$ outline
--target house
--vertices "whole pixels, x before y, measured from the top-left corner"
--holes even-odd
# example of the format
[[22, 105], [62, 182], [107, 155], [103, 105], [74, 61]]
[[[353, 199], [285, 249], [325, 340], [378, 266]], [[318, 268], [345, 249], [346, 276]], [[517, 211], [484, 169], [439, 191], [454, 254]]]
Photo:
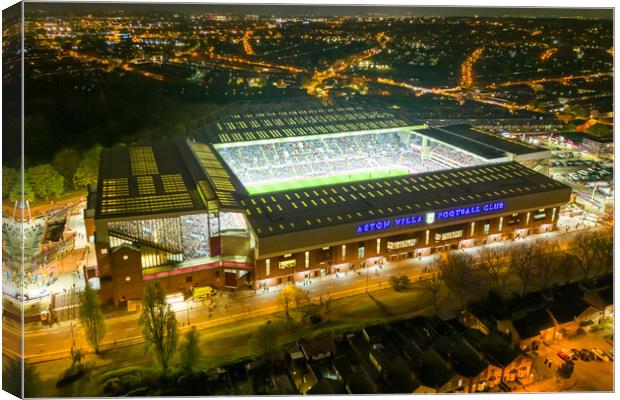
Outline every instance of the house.
[[515, 382], [518, 378], [522, 380], [530, 377], [533, 362], [531, 358], [522, 352], [515, 343], [495, 330], [491, 331], [486, 335], [476, 330], [468, 329], [465, 333], [465, 340], [469, 342], [474, 348], [483, 354], [485, 358], [495, 365], [501, 368], [501, 374], [486, 378], [489, 380], [494, 380], [494, 384]]
[[372, 394], [376, 393], [376, 389], [370, 380], [368, 379], [361, 366], [353, 364], [347, 356], [343, 355], [339, 355], [334, 358], [333, 363], [334, 368], [338, 374], [338, 378], [344, 382], [348, 393], [355, 394]]
[[370, 345], [362, 336], [360, 332], [348, 335], [347, 340], [353, 352], [356, 356], [359, 364], [370, 381], [376, 388], [380, 378], [380, 374], [375, 366], [371, 362], [369, 357], [371, 349]]
[[423, 354], [421, 358], [421, 366], [416, 372], [417, 380], [425, 387], [430, 388], [436, 393], [460, 393], [465, 392], [465, 387], [468, 379], [452, 370], [447, 362], [430, 346]]
[[309, 361], [319, 360], [325, 358], [330, 357], [336, 353], [336, 347], [333, 341], [329, 338], [325, 337], [321, 337], [310, 341], [301, 343], [300, 346], [305, 358]]
[[271, 394], [280, 395], [289, 395], [298, 394], [298, 392], [294, 389], [293, 384], [290, 379], [288, 375], [284, 374], [276, 374], [272, 379], [272, 383], [274, 388]]
[[296, 358], [290, 362], [290, 374], [294, 384], [297, 389], [298, 393], [304, 394], [318, 382], [318, 380], [314, 372], [308, 365], [305, 359]]
[[455, 372], [469, 379], [469, 381], [465, 387], [465, 392], [474, 392], [485, 391], [493, 387], [498, 384], [501, 378], [501, 367], [493, 364], [484, 358], [482, 354], [477, 351], [458, 334], [450, 336], [442, 336], [433, 343], [433, 348]]
[[598, 315], [594, 317], [599, 323], [604, 321], [609, 318], [613, 318], [614, 309], [613, 300], [613, 287], [609, 286], [604, 288], [584, 292], [584, 300], [598, 311]]
[[497, 328], [500, 332], [510, 335], [512, 340], [524, 351], [532, 350], [536, 350], [542, 342], [554, 340], [556, 328], [553, 320], [548, 310], [543, 308], [534, 310], [513, 319], [506, 319], [497, 321]]
[[349, 394], [346, 389], [345, 385], [343, 381], [326, 378], [322, 378], [319, 382], [312, 387], [306, 394], [313, 395], [330, 395], [345, 394]]
[[596, 318], [601, 312], [595, 308], [591, 306], [581, 297], [581, 293], [577, 296], [573, 297], [569, 296], [563, 296], [556, 299], [547, 306], [556, 327], [556, 338], [565, 337], [576, 334], [583, 324]]

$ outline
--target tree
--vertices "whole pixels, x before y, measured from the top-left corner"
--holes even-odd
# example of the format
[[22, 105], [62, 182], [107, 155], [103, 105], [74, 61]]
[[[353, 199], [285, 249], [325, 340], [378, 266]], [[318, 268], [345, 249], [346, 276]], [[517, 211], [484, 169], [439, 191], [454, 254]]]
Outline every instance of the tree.
[[532, 255], [534, 246], [529, 243], [519, 246], [515, 246], [510, 249], [508, 255], [508, 267], [510, 272], [515, 274], [520, 279], [522, 286], [521, 295], [525, 294], [529, 286], [535, 275], [534, 260]]
[[611, 229], [607, 229], [598, 233], [599, 260], [600, 265], [598, 272], [601, 273], [606, 273], [613, 272], [613, 259], [614, 255], [613, 240], [613, 232]]
[[430, 293], [432, 297], [433, 306], [436, 314], [438, 315], [439, 313], [438, 294], [441, 288], [441, 280], [439, 276], [436, 266], [430, 267], [431, 271], [431, 275], [430, 279], [426, 280], [424, 283], [424, 289]]
[[2, 166], [2, 199], [8, 198], [12, 188], [19, 177], [18, 170], [13, 168]]
[[466, 253], [448, 253], [446, 257], [442, 258], [438, 263], [438, 267], [441, 272], [441, 278], [449, 290], [456, 295], [460, 302], [461, 309], [465, 308], [467, 299], [473, 287], [473, 272], [474, 260], [472, 256]]
[[541, 244], [534, 246], [532, 255], [535, 275], [543, 290], [546, 290], [549, 286], [553, 277], [557, 274], [559, 258], [556, 254], [558, 250], [558, 246], [557, 242], [550, 243], [544, 242]]
[[[22, 198], [22, 184], [21, 179], [17, 178], [14, 182], [12, 187], [9, 193], [9, 201], [20, 201]], [[35, 201], [35, 196], [34, 191], [27, 176], [24, 176], [23, 197], [23, 201]]]
[[64, 178], [49, 164], [43, 164], [29, 168], [26, 173], [35, 193], [36, 197], [43, 198], [48, 202], [50, 195], [57, 196], [63, 193], [64, 187]]
[[65, 190], [76, 190], [74, 179], [75, 173], [80, 162], [81, 157], [77, 150], [70, 148], [63, 148], [54, 155], [52, 161], [52, 165], [56, 171], [58, 171], [64, 178]]
[[582, 273], [583, 280], [588, 280], [595, 273], [601, 258], [600, 254], [602, 242], [599, 238], [599, 233], [583, 233], [578, 235], [573, 242], [573, 248], [572, 252], [577, 260], [577, 266]]
[[139, 319], [139, 323], [142, 328], [142, 333], [145, 340], [145, 344], [151, 349], [162, 371], [166, 371], [168, 367], [170, 359], [175, 350], [178, 338], [176, 316], [170, 305], [166, 304], [164, 290], [159, 283], [155, 283], [146, 286], [144, 295], [142, 301], [142, 310]]
[[99, 163], [102, 147], [97, 145], [85, 153], [83, 158], [78, 165], [74, 174], [73, 181], [75, 189], [85, 189], [89, 184], [97, 184]]
[[294, 300], [297, 312], [299, 310], [310, 302], [310, 299], [309, 292], [300, 288], [296, 286], [295, 285]]
[[192, 371], [200, 357], [201, 353], [199, 346], [199, 335], [196, 329], [193, 325], [186, 333], [185, 331], [184, 340], [179, 347], [179, 365], [182, 370], [187, 371]]
[[557, 263], [557, 273], [563, 280], [564, 284], [570, 283], [573, 278], [575, 271], [577, 267], [577, 261], [574, 255], [569, 253], [563, 253], [558, 256]]
[[79, 296], [79, 309], [78, 318], [84, 329], [87, 340], [94, 348], [95, 353], [99, 353], [99, 345], [102, 339], [105, 334], [106, 328], [105, 320], [102, 312], [97, 293], [91, 288], [90, 284], [86, 283], [84, 290]]
[[389, 282], [391, 286], [394, 290], [398, 292], [403, 291], [409, 288], [410, 284], [410, 282], [409, 278], [405, 275], [400, 275], [402, 276], [392, 276], [389, 278]]
[[[21, 360], [7, 359], [7, 364], [2, 367], [2, 389], [7, 392], [17, 397], [22, 397], [22, 364]], [[24, 391], [23, 395], [30, 398], [42, 396], [42, 382], [36, 369], [30, 362], [25, 361], [23, 365], [23, 373]]]
[[276, 360], [278, 356], [278, 351], [277, 342], [280, 331], [279, 327], [270, 321], [265, 324], [260, 326], [253, 334], [249, 341], [249, 346], [253, 354], [262, 357], [269, 362], [272, 362]]
[[284, 306], [286, 318], [290, 318], [289, 309], [291, 304], [294, 302], [297, 295], [298, 288], [293, 284], [288, 284], [281, 290], [278, 296], [280, 303]]
[[493, 249], [488, 248], [482, 251], [480, 268], [485, 274], [487, 278], [487, 282], [490, 290], [501, 296], [503, 294], [506, 284], [507, 279], [510, 274], [508, 268], [505, 266], [507, 259], [508, 252], [503, 248]]

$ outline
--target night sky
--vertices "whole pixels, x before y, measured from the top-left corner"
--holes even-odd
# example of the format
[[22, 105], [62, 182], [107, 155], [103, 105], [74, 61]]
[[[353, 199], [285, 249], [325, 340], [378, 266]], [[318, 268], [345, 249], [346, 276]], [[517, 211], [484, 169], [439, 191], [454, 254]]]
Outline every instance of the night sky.
[[38, 9], [52, 12], [83, 13], [102, 11], [106, 12], [123, 10], [128, 13], [150, 11], [154, 11], [177, 13], [221, 13], [250, 14], [284, 16], [296, 15], [319, 16], [342, 16], [378, 14], [389, 16], [467, 16], [494, 17], [510, 16], [539, 17], [567, 17], [598, 18], [613, 19], [613, 9], [595, 8], [525, 8], [453, 7], [416, 7], [386, 6], [355, 6], [351, 5], [339, 6], [269, 5], [179, 4], [94, 3], [26, 3], [26, 11], [33, 11]]

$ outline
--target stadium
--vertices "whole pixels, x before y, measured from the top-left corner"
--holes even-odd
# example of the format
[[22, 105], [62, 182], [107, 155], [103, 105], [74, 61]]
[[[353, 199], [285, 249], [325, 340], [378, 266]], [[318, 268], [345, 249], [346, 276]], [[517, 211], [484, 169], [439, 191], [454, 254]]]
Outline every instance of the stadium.
[[392, 109], [346, 103], [329, 106], [311, 103], [249, 104], [192, 125], [189, 137], [151, 143], [147, 146], [118, 147], [102, 151], [98, 185], [90, 188], [85, 220], [97, 252], [98, 267], [89, 270], [89, 276], [99, 279], [102, 301], [129, 305], [141, 296], [145, 282], [158, 280], [172, 293], [190, 297], [192, 289], [206, 286], [256, 289], [428, 254], [453, 248], [466, 247], [555, 229], [559, 208], [570, 199], [570, 188], [547, 177], [550, 154], [546, 150], [476, 130], [465, 124], [433, 128]]

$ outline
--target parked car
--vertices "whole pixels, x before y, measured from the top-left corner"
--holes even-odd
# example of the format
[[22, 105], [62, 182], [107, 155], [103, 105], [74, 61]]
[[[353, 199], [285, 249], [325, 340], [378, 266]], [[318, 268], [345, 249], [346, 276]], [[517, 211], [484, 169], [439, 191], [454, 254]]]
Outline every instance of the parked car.
[[562, 360], [567, 361], [571, 360], [571, 356], [563, 351], [558, 351], [557, 354]]
[[594, 355], [595, 359], [602, 361], [610, 361], [609, 357], [604, 354], [599, 348], [595, 347], [593, 349], [592, 347], [592, 352]]

